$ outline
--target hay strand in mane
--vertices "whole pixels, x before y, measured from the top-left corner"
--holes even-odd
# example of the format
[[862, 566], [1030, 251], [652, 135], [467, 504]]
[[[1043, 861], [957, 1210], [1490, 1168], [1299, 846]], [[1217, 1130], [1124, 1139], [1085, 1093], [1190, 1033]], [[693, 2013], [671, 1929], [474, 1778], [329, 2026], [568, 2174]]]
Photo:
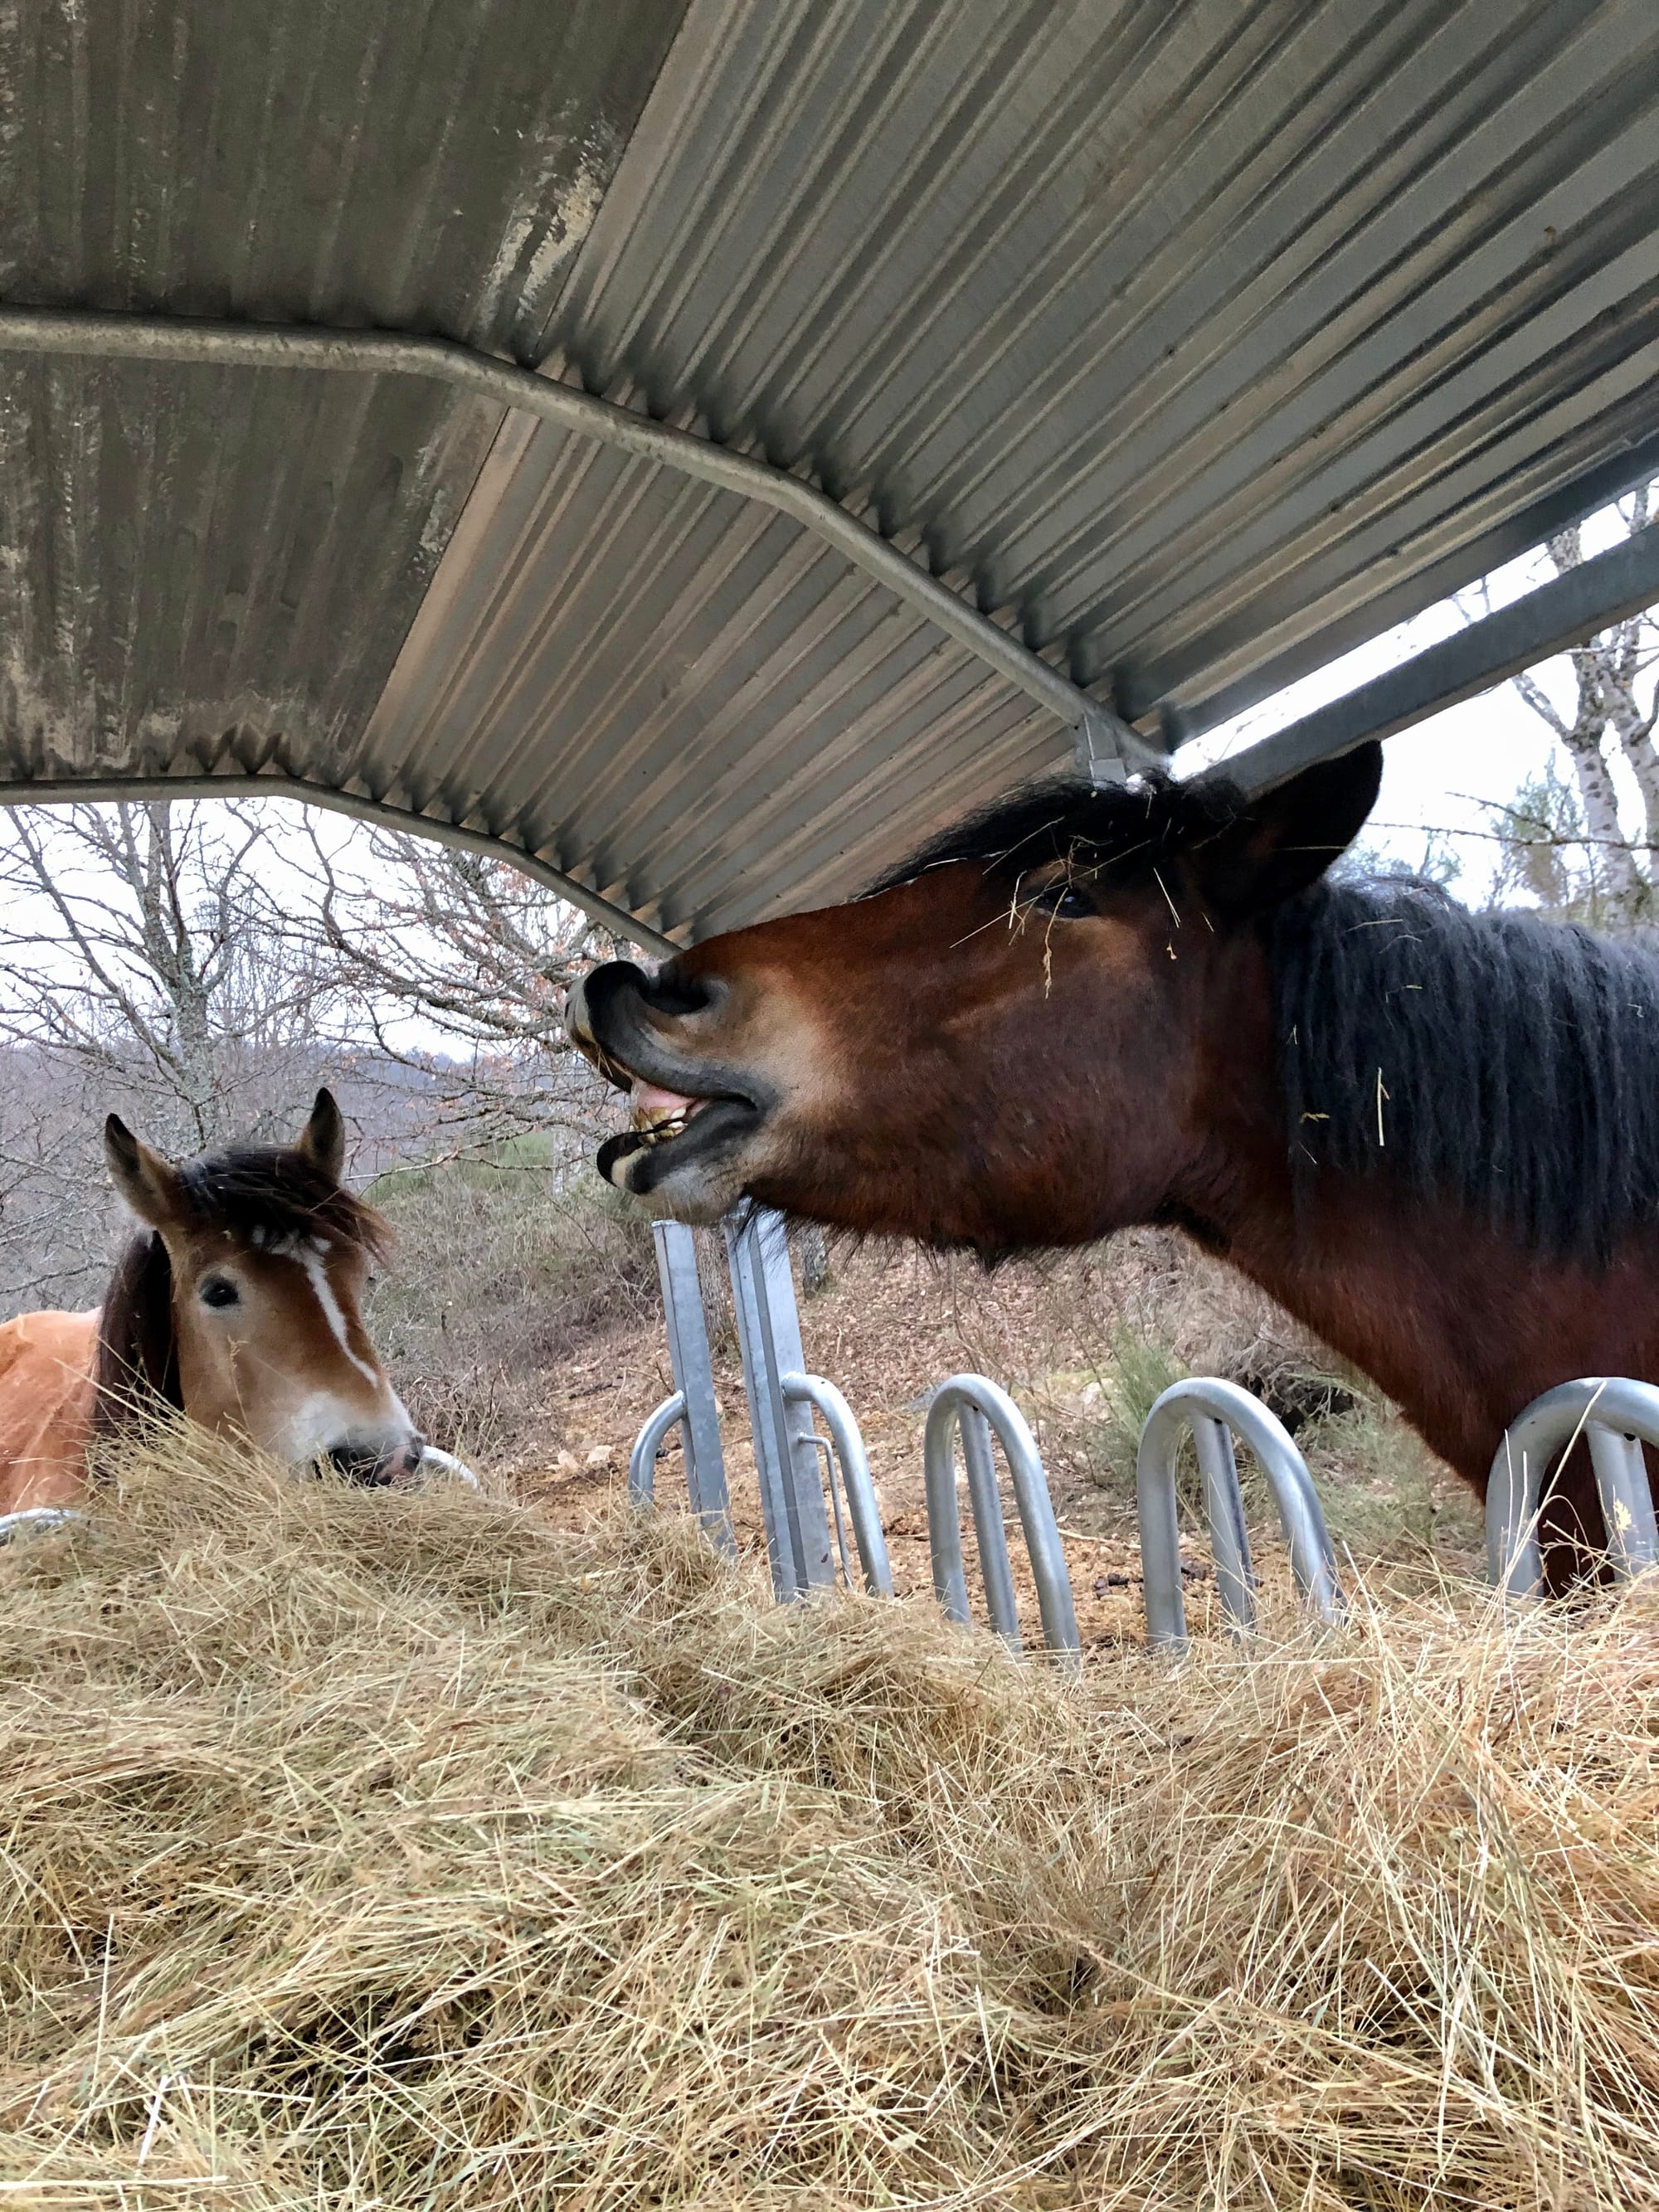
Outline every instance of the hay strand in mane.
[[[1659, 1219], [1659, 959], [1648, 942], [1613, 939], [1522, 913], [1473, 915], [1429, 885], [1375, 880], [1321, 884], [1270, 917], [1267, 939], [1291, 1157], [1304, 1205], [1322, 1169], [1352, 1176], [1401, 1178], [1415, 1195], [1453, 1201], [1478, 1219], [1534, 1249], [1601, 1264], [1626, 1233]], [[1386, 1142], [1379, 1139], [1378, 1098], [1387, 1098]]]

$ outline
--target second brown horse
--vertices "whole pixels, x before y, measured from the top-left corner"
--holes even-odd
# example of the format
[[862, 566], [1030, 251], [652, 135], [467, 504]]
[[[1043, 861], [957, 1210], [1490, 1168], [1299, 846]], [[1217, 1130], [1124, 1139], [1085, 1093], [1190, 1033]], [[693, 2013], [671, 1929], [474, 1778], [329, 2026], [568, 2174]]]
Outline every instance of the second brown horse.
[[[1370, 744], [1250, 804], [1223, 779], [1029, 792], [946, 834], [860, 901], [711, 939], [648, 972], [621, 961], [597, 969], [571, 1001], [571, 1035], [606, 1075], [632, 1092], [635, 1127], [601, 1149], [600, 1170], [652, 1212], [706, 1221], [745, 1197], [836, 1226], [1000, 1255], [1091, 1241], [1128, 1224], [1171, 1224], [1241, 1269], [1394, 1396], [1429, 1443], [1480, 1491], [1507, 1421], [1546, 1387], [1587, 1373], [1659, 1380], [1659, 961], [1644, 949], [1517, 915], [1473, 915], [1421, 885], [1327, 879], [1375, 803], [1381, 748]], [[1547, 1570], [1558, 1588], [1604, 1533], [1586, 1455], [1564, 1468], [1546, 1517]]]
[[295, 1146], [243, 1146], [176, 1165], [149, 1148], [112, 1115], [105, 1129], [111, 1176], [141, 1223], [117, 1264], [101, 1307], [83, 1313], [32, 1312], [0, 1325], [0, 1516], [78, 1506], [90, 1482], [89, 1451], [107, 1463], [122, 1441], [169, 1410], [301, 1468], [324, 1461], [355, 1481], [375, 1486], [413, 1480], [427, 1452], [369, 1340], [359, 1308], [368, 1267], [389, 1243], [390, 1226], [341, 1185], [345, 1131], [333, 1096], [323, 1090]]

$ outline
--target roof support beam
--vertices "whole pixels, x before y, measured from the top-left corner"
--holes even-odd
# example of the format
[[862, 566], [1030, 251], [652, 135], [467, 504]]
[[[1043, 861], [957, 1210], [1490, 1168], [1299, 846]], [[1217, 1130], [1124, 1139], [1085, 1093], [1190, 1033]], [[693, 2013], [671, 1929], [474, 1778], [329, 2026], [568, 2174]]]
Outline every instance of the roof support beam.
[[62, 357], [426, 377], [507, 408], [521, 409], [559, 427], [773, 507], [796, 520], [1049, 712], [1074, 733], [1079, 767], [1093, 780], [1111, 780], [1162, 755], [1106, 708], [821, 491], [785, 471], [449, 340], [359, 329], [343, 330], [0, 306], [0, 351]]
[[1266, 791], [1317, 762], [1333, 758], [1370, 739], [1387, 738], [1495, 686], [1510, 677], [1659, 601], [1659, 523], [1653, 523], [1615, 546], [1240, 752], [1224, 763], [1225, 770], [1250, 794]]
[[509, 841], [285, 774], [95, 777], [0, 784], [0, 808], [94, 803], [155, 803], [173, 800], [286, 798], [506, 861], [585, 913], [612, 933], [658, 956], [671, 956], [682, 947], [574, 878]]

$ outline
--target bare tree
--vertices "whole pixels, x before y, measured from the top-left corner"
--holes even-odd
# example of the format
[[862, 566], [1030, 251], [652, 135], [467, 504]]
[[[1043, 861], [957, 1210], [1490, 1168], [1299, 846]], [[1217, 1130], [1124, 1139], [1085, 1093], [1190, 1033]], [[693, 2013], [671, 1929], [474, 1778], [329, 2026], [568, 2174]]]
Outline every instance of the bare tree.
[[[1531, 779], [1495, 817], [1500, 830], [1514, 828], [1514, 851], [1499, 872], [1499, 887], [1529, 889], [1547, 906], [1584, 910], [1592, 919], [1613, 923], [1649, 918], [1653, 908], [1655, 855], [1659, 853], [1659, 751], [1653, 740], [1659, 714], [1659, 623], [1642, 611], [1568, 653], [1575, 696], [1565, 709], [1531, 671], [1512, 678], [1516, 692], [1559, 740], [1571, 765], [1577, 801], [1571, 806], [1559, 778]], [[1640, 834], [1632, 835], [1623, 824], [1607, 746], [1609, 738], [1629, 767], [1644, 814]], [[1583, 560], [1582, 529], [1576, 525], [1548, 539], [1545, 553], [1557, 576], [1567, 574]], [[1618, 513], [1631, 534], [1648, 526], [1654, 487], [1645, 484], [1618, 505]], [[1485, 586], [1460, 603], [1467, 620], [1491, 611]], [[1576, 845], [1581, 857], [1575, 866], [1564, 855]]]
[[312, 823], [307, 836], [317, 938], [325, 952], [336, 1015], [374, 1042], [388, 1061], [419, 1069], [428, 1078], [453, 1140], [472, 1147], [530, 1132], [564, 1131], [586, 1144], [598, 1125], [605, 1090], [569, 1045], [563, 1029], [563, 1001], [573, 981], [597, 961], [612, 957], [616, 941], [597, 924], [504, 860], [377, 827], [351, 840], [343, 862]]
[[232, 1139], [285, 1133], [318, 1081], [324, 1055], [317, 1040], [328, 994], [318, 945], [281, 927], [282, 859], [269, 810], [229, 802], [157, 802], [19, 810], [0, 830], [0, 1042], [9, 1077], [0, 1115], [0, 1295], [12, 1304], [83, 1296], [106, 1268], [117, 1211], [106, 1189], [97, 1139], [105, 1114], [116, 1109], [164, 1148], [191, 1154]]
[[143, 1114], [161, 1140], [192, 1152], [287, 1118], [315, 1070], [318, 1018], [326, 991], [315, 947], [283, 929], [274, 881], [279, 872], [270, 823], [259, 809], [228, 802], [160, 802], [20, 811], [0, 841], [0, 1040], [52, 1054], [109, 1096]]

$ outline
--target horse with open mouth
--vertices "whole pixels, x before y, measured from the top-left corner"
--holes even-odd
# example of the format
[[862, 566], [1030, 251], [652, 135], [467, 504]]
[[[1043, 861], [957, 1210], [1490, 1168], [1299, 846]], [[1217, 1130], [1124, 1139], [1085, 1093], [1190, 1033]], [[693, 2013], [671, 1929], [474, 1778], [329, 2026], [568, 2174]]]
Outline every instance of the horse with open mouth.
[[[999, 1255], [1089, 1242], [1135, 1224], [1174, 1226], [1242, 1270], [1389, 1392], [1431, 1445], [1481, 1493], [1507, 1422], [1545, 1388], [1584, 1374], [1659, 1380], [1659, 958], [1647, 947], [1511, 913], [1474, 915], [1421, 884], [1328, 878], [1375, 804], [1382, 749], [1370, 744], [1249, 802], [1222, 776], [1026, 791], [945, 834], [857, 902], [769, 921], [701, 943], [648, 972], [623, 961], [598, 968], [572, 995], [569, 1035], [606, 1077], [631, 1092], [636, 1127], [602, 1146], [599, 1170], [651, 1212], [707, 1222], [744, 1197], [833, 1226]], [[1549, 1586], [1562, 1589], [1606, 1540], [1589, 1458], [1581, 1443], [1559, 1469], [1541, 1524]]]
[[133, 1425], [170, 1407], [220, 1435], [234, 1436], [299, 1468], [321, 1462], [362, 1485], [399, 1484], [415, 1476], [428, 1450], [388, 1379], [362, 1322], [361, 1301], [370, 1265], [384, 1257], [392, 1233], [381, 1217], [341, 1186], [345, 1132], [336, 1101], [324, 1089], [293, 1147], [239, 1147], [174, 1166], [139, 1140], [112, 1114], [105, 1127], [105, 1154], [116, 1186], [143, 1224], [119, 1258], [102, 1305], [87, 1313], [32, 1312], [0, 1326], [0, 1515], [75, 1507], [87, 1491], [91, 1447], [101, 1456]]

